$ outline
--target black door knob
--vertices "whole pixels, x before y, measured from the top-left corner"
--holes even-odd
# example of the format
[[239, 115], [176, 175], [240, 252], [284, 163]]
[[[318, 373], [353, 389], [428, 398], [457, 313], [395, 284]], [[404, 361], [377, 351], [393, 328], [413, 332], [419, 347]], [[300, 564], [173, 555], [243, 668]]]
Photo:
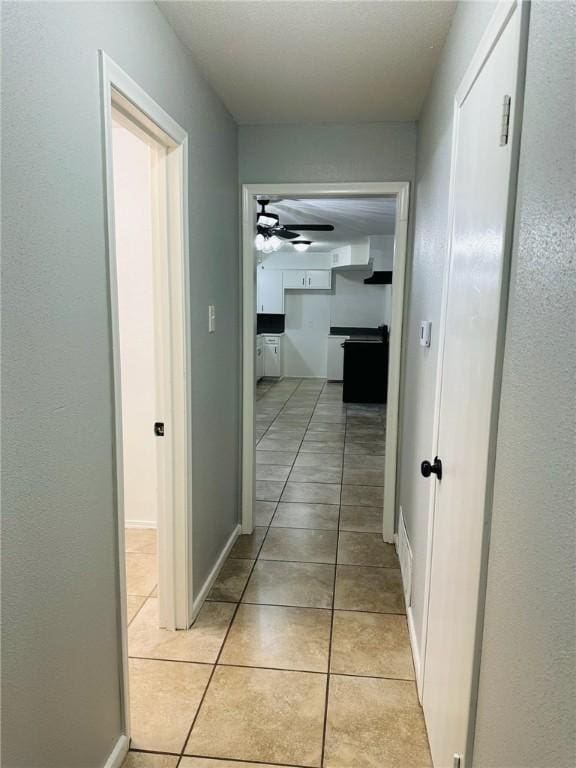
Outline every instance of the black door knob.
[[422, 461], [421, 466], [421, 473], [424, 477], [428, 478], [432, 473], [436, 475], [439, 481], [442, 477], [442, 463], [440, 459], [436, 456], [433, 463], [426, 460]]

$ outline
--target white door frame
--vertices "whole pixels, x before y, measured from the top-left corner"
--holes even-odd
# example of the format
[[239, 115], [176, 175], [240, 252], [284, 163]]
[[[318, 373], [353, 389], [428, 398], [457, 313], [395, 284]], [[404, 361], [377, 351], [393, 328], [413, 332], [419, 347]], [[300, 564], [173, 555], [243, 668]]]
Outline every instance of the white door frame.
[[160, 198], [156, 213], [161, 217], [161, 234], [154, 260], [155, 292], [155, 337], [163, 342], [157, 345], [159, 417], [167, 427], [158, 462], [159, 474], [158, 537], [160, 626], [170, 629], [188, 628], [192, 620], [192, 566], [191, 439], [190, 342], [188, 216], [188, 167], [187, 134], [157, 103], [102, 51], [100, 51], [101, 99], [105, 178], [106, 212], [106, 238], [109, 271], [111, 336], [113, 360], [115, 481], [116, 487], [118, 594], [125, 731], [129, 737], [127, 625], [124, 540], [125, 517], [123, 499], [122, 412], [120, 365], [120, 346], [116, 268], [112, 138], [112, 108], [117, 108], [165, 146], [167, 150], [158, 166]]
[[394, 281], [389, 357], [385, 474], [383, 516], [383, 537], [386, 542], [394, 543], [397, 474], [399, 407], [405, 291], [410, 183], [406, 182], [360, 182], [356, 183], [310, 183], [242, 184], [242, 421], [242, 533], [251, 533], [254, 527], [255, 457], [255, 350], [256, 328], [256, 262], [254, 248], [255, 196], [339, 197], [396, 196], [396, 223], [394, 253]]
[[[512, 150], [510, 188], [506, 229], [503, 247], [503, 265], [498, 338], [495, 368], [488, 477], [485, 501], [485, 539], [483, 545], [482, 569], [478, 599], [478, 622], [476, 642], [473, 700], [470, 705], [469, 733], [467, 754], [471, 754], [474, 736], [474, 724], [478, 679], [480, 666], [483, 619], [493, 487], [500, 389], [501, 385], [509, 288], [510, 264], [514, 222], [514, 210], [521, 129], [529, 14], [529, 4], [520, 0], [500, 0], [455, 94], [453, 105], [453, 117], [446, 252], [448, 256], [444, 271], [438, 339], [439, 346], [434, 408], [432, 456], [438, 453], [443, 365], [447, 319], [455, 201], [456, 173], [456, 160], [459, 132], [459, 112], [482, 69], [514, 12], [521, 13], [520, 45], [516, 91], [513, 95], [515, 116], [509, 140]], [[430, 495], [428, 519], [423, 611], [423, 623], [420, 640], [421, 662], [417, 671], [418, 696], [422, 702], [425, 672], [431, 582], [434, 526], [437, 483], [434, 488]]]

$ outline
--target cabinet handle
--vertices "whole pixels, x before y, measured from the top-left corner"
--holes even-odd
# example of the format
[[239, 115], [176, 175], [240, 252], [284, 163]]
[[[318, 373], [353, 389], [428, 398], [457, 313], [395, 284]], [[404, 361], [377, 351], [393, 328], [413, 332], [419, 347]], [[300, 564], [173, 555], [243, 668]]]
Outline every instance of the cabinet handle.
[[275, 354], [277, 354], [277, 347], [275, 347]]
[[302, 278], [302, 285], [305, 286], [305, 278], [306, 277]]
[[311, 278], [308, 278], [308, 284], [310, 287], [311, 283]]

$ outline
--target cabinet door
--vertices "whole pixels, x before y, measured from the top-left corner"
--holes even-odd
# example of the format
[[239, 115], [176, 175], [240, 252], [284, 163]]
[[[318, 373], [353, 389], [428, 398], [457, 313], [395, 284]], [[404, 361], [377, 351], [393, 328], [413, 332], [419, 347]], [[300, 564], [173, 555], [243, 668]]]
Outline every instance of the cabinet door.
[[268, 314], [284, 314], [284, 309], [283, 275], [281, 270], [266, 270], [259, 267], [258, 272], [257, 296], [258, 296], [257, 312]]
[[283, 284], [285, 289], [302, 289], [306, 287], [306, 277], [307, 273], [303, 270], [285, 270], [283, 273]]
[[306, 272], [306, 288], [311, 289], [331, 289], [331, 270], [311, 270]]
[[328, 338], [327, 367], [327, 380], [340, 381], [343, 379], [344, 351], [342, 346], [344, 342], [348, 337], [340, 336], [332, 336]]
[[278, 343], [264, 343], [264, 376], [269, 377], [281, 377], [281, 364], [280, 347]]
[[264, 367], [263, 348], [264, 346], [261, 339], [258, 339], [256, 346], [256, 376], [257, 380], [261, 378], [264, 374]]

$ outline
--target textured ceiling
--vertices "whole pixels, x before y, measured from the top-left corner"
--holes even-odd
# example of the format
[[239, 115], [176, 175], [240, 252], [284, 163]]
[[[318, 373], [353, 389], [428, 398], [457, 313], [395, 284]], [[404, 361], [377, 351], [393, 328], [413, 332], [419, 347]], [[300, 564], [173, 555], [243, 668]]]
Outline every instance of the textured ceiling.
[[[394, 234], [396, 197], [382, 198], [371, 198], [327, 199], [282, 199], [267, 206], [267, 210], [279, 215], [281, 224], [306, 223], [333, 224], [335, 228], [333, 232], [302, 232], [302, 238], [313, 241], [310, 251], [320, 252], [330, 250], [341, 245], [350, 243], [371, 235]], [[283, 250], [293, 251], [292, 247], [288, 244]]]
[[455, 8], [456, 3], [437, 0], [170, 0], [158, 2], [159, 7], [236, 120], [242, 124], [276, 123], [400, 121], [417, 119]]

